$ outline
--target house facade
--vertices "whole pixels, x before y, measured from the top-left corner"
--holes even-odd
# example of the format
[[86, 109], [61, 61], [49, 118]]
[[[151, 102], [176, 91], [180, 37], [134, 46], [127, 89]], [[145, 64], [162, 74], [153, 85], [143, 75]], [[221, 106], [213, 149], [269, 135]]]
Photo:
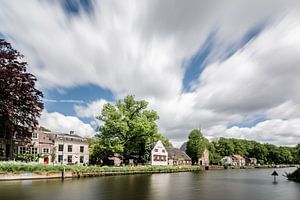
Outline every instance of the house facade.
[[245, 166], [246, 163], [245, 158], [244, 158], [240, 155], [233, 155], [232, 158], [232, 165], [235, 166]]
[[246, 158], [246, 165], [251, 166], [256, 166], [257, 164], [257, 159], [255, 158]]
[[151, 151], [151, 165], [156, 166], [161, 166], [172, 165], [170, 166], [177, 165], [190, 165], [192, 164], [191, 159], [185, 152], [177, 148], [165, 148], [162, 142], [160, 140], [156, 142], [152, 150]]
[[233, 165], [232, 164], [232, 157], [230, 156], [226, 156], [222, 158], [221, 161], [222, 165], [229, 166]]
[[89, 154], [88, 143], [87, 139], [81, 137], [75, 134], [71, 130], [69, 134], [63, 133], [48, 132], [37, 129], [38, 130], [33, 131], [31, 138], [21, 139], [15, 139], [10, 143], [6, 141], [0, 141], [0, 160], [7, 160], [21, 157], [25, 155], [31, 155], [37, 162], [45, 164], [76, 164], [83, 165], [89, 163]]
[[167, 148], [168, 156], [169, 157], [168, 161], [168, 165], [174, 166], [181, 165], [192, 165], [192, 161], [190, 157], [183, 151], [177, 148]]
[[164, 166], [168, 165], [168, 153], [162, 142], [160, 140], [158, 141], [157, 141], [151, 151], [151, 165], [156, 166]]
[[205, 166], [203, 167], [209, 166], [209, 152], [207, 148], [205, 148], [205, 149], [202, 156], [199, 160], [199, 165], [201, 166]]

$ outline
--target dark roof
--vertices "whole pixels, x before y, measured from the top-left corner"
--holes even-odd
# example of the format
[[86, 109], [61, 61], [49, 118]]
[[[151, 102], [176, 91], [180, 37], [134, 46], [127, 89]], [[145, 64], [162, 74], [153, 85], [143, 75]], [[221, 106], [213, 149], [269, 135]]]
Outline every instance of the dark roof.
[[166, 148], [169, 157], [174, 159], [178, 159], [191, 160], [191, 158], [183, 151], [177, 148]]

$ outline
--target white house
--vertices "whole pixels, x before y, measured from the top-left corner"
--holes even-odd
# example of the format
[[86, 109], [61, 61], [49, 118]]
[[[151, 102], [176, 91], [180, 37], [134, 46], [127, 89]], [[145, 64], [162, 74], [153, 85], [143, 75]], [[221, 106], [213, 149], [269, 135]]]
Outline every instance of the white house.
[[153, 148], [151, 152], [151, 165], [158, 166], [164, 166], [168, 165], [168, 153], [162, 142], [160, 141], [161, 140], [157, 141]]
[[226, 156], [222, 158], [221, 161], [223, 165], [231, 166], [232, 164], [232, 157], [230, 156]]

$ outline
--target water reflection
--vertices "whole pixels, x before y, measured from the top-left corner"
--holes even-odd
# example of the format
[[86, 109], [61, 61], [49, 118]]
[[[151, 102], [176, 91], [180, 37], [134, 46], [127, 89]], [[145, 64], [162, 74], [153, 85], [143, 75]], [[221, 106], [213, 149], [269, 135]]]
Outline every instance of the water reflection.
[[59, 180], [19, 181], [5, 182], [0, 182], [0, 200], [16, 200], [20, 199], [25, 200], [69, 199], [104, 200], [123, 200], [136, 199], [159, 200], [171, 199], [190, 200], [199, 199], [203, 200], [224, 199], [222, 200], [249, 199], [296, 200], [300, 199], [300, 183], [288, 182], [285, 177], [281, 176], [285, 171], [291, 171], [294, 169], [277, 169], [280, 175], [278, 178], [278, 184], [272, 184], [271, 169], [255, 169], [253, 170], [236, 170], [214, 171], [198, 173], [186, 173], [164, 174], [116, 176], [109, 177], [87, 178], [61, 181]]

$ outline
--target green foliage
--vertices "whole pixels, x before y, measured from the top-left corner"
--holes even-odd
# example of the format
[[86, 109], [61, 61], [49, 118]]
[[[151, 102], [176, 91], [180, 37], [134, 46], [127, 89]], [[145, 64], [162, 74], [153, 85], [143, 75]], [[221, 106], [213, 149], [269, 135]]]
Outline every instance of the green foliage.
[[167, 140], [158, 133], [157, 129], [156, 120], [160, 119], [155, 111], [147, 109], [148, 103], [144, 100], [138, 101], [131, 95], [125, 97], [123, 101], [118, 101], [115, 106], [109, 103], [104, 105], [100, 116], [96, 117], [105, 123], [99, 129], [100, 133], [96, 136], [99, 138], [99, 148], [104, 148], [104, 154], [113, 154], [117, 153], [123, 155], [125, 158], [133, 155], [138, 156], [139, 162], [146, 163], [149, 159], [152, 144], [159, 139], [162, 139], [167, 144]]
[[68, 171], [77, 172], [96, 172], [103, 173], [126, 172], [130, 172], [134, 173], [139, 172], [168, 172], [191, 171], [197, 171], [201, 170], [200, 167], [196, 166], [142, 166], [130, 167], [132, 166], [120, 167], [112, 167], [102, 166], [104, 167], [96, 166], [91, 166], [69, 165], [46, 165], [34, 163], [26, 164], [27, 163], [7, 162], [0, 162], [0, 172], [5, 172], [3, 173], [10, 172], [16, 173], [29, 172], [60, 172], [64, 170]]
[[193, 164], [197, 164], [199, 159], [201, 158], [205, 149], [207, 145], [208, 141], [202, 134], [199, 129], [195, 129], [193, 130], [192, 130], [188, 137], [186, 153], [191, 157], [192, 161]]
[[263, 144], [253, 141], [231, 138], [223, 138], [221, 137], [218, 142], [214, 143], [215, 149], [218, 154], [222, 157], [226, 156], [230, 156], [234, 154], [238, 154], [245, 157], [254, 157], [258, 159], [258, 163], [265, 165], [271, 164], [279, 164], [300, 163], [297, 160], [297, 152], [296, 148], [290, 147], [278, 147], [274, 145], [270, 144]]
[[295, 160], [296, 162], [294, 163], [300, 164], [300, 143], [296, 146], [295, 151]]
[[29, 162], [33, 162], [37, 161], [38, 157], [40, 157], [36, 154], [32, 154], [26, 153], [24, 154], [17, 154], [14, 156], [17, 161]]

